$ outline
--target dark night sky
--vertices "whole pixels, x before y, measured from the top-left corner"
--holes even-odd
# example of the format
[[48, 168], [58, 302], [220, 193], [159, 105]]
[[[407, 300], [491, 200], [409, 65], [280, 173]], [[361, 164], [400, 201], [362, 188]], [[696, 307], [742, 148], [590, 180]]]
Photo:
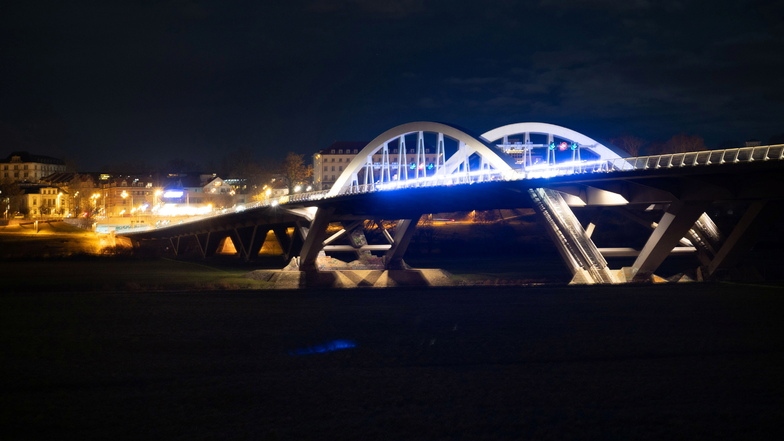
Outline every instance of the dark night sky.
[[512, 122], [537, 121], [556, 123], [604, 140], [626, 132], [650, 140], [664, 140], [679, 133], [703, 136], [711, 148], [729, 140], [766, 139], [784, 132], [784, 5], [782, 1], [560, 0], [517, 1], [403, 0], [312, 0], [209, 2], [187, 1], [20, 2], [0, 7], [0, 93], [0, 158], [18, 146], [31, 145], [35, 153], [74, 159], [83, 171], [118, 162], [144, 161], [153, 164], [184, 157], [208, 164], [239, 148], [253, 149], [258, 157], [282, 158], [288, 150], [309, 155], [336, 140], [368, 140], [398, 124], [422, 119], [453, 123], [478, 133]]

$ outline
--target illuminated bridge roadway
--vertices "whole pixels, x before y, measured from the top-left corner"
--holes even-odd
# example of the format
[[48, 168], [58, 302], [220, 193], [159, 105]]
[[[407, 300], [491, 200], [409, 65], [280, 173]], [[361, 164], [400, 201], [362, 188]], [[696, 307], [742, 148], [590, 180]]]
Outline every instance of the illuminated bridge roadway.
[[[445, 123], [415, 122], [397, 126], [379, 135], [355, 156], [330, 190], [293, 195], [239, 207], [222, 214], [162, 228], [121, 232], [137, 246], [146, 242], [163, 240], [178, 253], [189, 243], [207, 257], [216, 251], [223, 241], [230, 239], [244, 260], [256, 257], [271, 229], [289, 258], [303, 271], [316, 271], [319, 253], [350, 252], [379, 255], [385, 269], [406, 269], [403, 257], [422, 214], [526, 207], [535, 209], [577, 283], [617, 283], [649, 280], [666, 257], [674, 253], [697, 253], [700, 276], [708, 280], [732, 268], [781, 210], [784, 145], [754, 147], [629, 158], [621, 151], [566, 128], [546, 123], [521, 123], [504, 126], [476, 136]], [[599, 248], [592, 239], [598, 210], [612, 210], [645, 226], [650, 232], [642, 247]], [[721, 232], [706, 212], [731, 209], [742, 214], [732, 226]], [[363, 232], [368, 220], [383, 228], [384, 244], [369, 244]], [[604, 258], [611, 256], [637, 257], [631, 267], [611, 270]], [[327, 232], [330, 224], [342, 226], [336, 233]], [[574, 212], [589, 216], [581, 221]]]

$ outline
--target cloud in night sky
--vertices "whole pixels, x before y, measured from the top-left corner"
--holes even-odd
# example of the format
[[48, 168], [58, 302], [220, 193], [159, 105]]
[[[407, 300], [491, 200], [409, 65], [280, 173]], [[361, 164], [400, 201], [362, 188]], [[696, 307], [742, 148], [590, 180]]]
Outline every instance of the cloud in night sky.
[[152, 163], [180, 157], [209, 163], [235, 148], [252, 148], [259, 157], [281, 158], [288, 151], [310, 154], [336, 140], [368, 140], [396, 125], [418, 119], [450, 122], [479, 133], [504, 124], [526, 121], [552, 122], [604, 139], [625, 132], [656, 141], [681, 133], [702, 135], [710, 147], [727, 140], [762, 139], [784, 132], [784, 31], [782, 2], [758, 1], [717, 2], [576, 0], [566, 1], [423, 1], [306, 0], [286, 2], [208, 2], [196, 1], [15, 4], [0, 14], [0, 46], [2, 50], [0, 117], [7, 146], [12, 133], [36, 115], [28, 109], [44, 109], [67, 129], [67, 135], [48, 143], [34, 143], [37, 153], [73, 158], [88, 168], [117, 160], [141, 157]]

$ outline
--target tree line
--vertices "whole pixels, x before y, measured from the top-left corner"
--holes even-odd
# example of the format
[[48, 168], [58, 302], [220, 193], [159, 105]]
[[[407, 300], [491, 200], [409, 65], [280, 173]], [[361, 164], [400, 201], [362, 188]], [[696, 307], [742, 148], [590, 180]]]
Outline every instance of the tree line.
[[[706, 145], [702, 137], [696, 135], [680, 134], [675, 135], [665, 141], [649, 141], [630, 134], [624, 134], [608, 139], [611, 144], [624, 150], [631, 156], [642, 156], [710, 150]], [[726, 141], [715, 147], [719, 149], [726, 149], [744, 147], [743, 143], [736, 141]], [[784, 144], [784, 133], [771, 137], [764, 145]]]

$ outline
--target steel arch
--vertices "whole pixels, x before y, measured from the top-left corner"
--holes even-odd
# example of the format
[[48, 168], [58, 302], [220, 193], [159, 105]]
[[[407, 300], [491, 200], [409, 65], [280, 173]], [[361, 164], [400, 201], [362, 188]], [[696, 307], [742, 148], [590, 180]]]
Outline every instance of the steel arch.
[[482, 134], [480, 138], [487, 143], [495, 141], [511, 135], [526, 133], [532, 133], [552, 135], [580, 144], [582, 148], [588, 149], [596, 154], [603, 160], [609, 160], [622, 158], [628, 155], [612, 146], [606, 146], [587, 136], [573, 130], [553, 124], [537, 122], [525, 122], [523, 123], [515, 123], [499, 127]]
[[[493, 169], [495, 173], [502, 172], [514, 173], [514, 169], [507, 159], [500, 156], [482, 140], [476, 138], [453, 126], [442, 123], [423, 121], [401, 124], [382, 133], [364, 147], [352, 160], [330, 189], [326, 196], [335, 196], [345, 192], [357, 183], [357, 177], [360, 171], [370, 163], [372, 156], [385, 148], [389, 142], [413, 133], [434, 133], [451, 138], [459, 143], [458, 152], [448, 159], [444, 158], [442, 172], [444, 177], [454, 174], [460, 167], [462, 163], [458, 155], [467, 158], [474, 154], [478, 154], [484, 165]], [[388, 162], [388, 151], [386, 153]]]

